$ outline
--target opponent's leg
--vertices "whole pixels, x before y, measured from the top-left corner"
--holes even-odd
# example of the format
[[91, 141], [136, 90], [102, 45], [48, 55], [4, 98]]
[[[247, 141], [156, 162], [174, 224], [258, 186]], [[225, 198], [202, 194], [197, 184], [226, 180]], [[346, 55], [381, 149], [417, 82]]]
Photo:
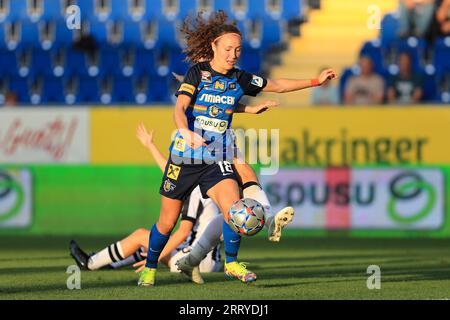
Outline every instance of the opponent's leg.
[[[149, 235], [149, 231], [142, 228], [136, 230], [127, 237], [120, 241], [114, 243], [101, 250], [97, 253], [90, 255], [86, 254], [78, 245], [74, 240], [71, 241], [70, 248], [71, 255], [82, 269], [87, 270], [97, 270], [109, 265], [113, 265], [113, 267], [119, 267], [136, 262], [135, 256], [137, 251], [143, 246], [145, 246], [145, 241], [147, 241]], [[140, 255], [139, 253], [138, 258], [139, 260]]]
[[222, 234], [223, 216], [218, 215], [209, 223], [204, 232], [195, 245], [194, 245], [189, 253], [185, 255], [175, 262], [179, 270], [191, 279], [194, 283], [202, 283], [204, 282], [200, 274], [199, 266], [201, 262], [207, 255], [210, 251], [220, 243], [220, 239]]
[[275, 214], [273, 213], [271, 205], [265, 192], [261, 187], [255, 172], [247, 163], [235, 159], [234, 165], [243, 185], [243, 194], [244, 198], [250, 198], [256, 200], [261, 203], [265, 210], [265, 225], [268, 229], [268, 237], [270, 241], [276, 242], [280, 241], [281, 233], [282, 229], [291, 222], [292, 222], [294, 214], [294, 209], [291, 207], [286, 207]]

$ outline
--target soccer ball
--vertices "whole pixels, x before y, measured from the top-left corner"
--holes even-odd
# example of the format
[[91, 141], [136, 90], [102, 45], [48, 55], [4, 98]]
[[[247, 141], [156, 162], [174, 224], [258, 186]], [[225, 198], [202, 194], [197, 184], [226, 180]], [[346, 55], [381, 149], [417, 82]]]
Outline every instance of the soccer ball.
[[265, 223], [264, 214], [264, 209], [262, 205], [257, 201], [253, 199], [248, 198], [244, 198], [237, 201], [232, 205], [228, 213], [228, 223], [231, 228], [237, 233], [242, 236], [252, 236], [258, 233], [263, 228]]

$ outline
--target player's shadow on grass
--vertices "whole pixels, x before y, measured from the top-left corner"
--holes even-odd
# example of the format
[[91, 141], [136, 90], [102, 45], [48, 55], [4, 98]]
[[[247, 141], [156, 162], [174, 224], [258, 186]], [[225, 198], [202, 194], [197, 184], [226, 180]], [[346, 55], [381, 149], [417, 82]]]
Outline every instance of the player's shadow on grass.
[[[356, 258], [352, 261], [338, 262], [334, 259], [328, 263], [321, 263], [317, 264], [313, 262], [308, 262], [298, 259], [299, 265], [290, 264], [271, 266], [267, 267], [261, 264], [252, 266], [252, 270], [256, 271], [261, 270], [271, 270], [275, 271], [279, 270], [296, 268], [299, 269], [320, 268], [335, 267], [358, 266], [365, 265], [363, 266], [368, 266], [372, 264], [377, 265], [381, 264], [404, 263], [414, 262], [421, 261], [428, 261], [428, 258], [406, 259], [387, 259], [383, 260], [380, 256], [378, 259], [374, 258], [370, 261], [362, 261]], [[282, 260], [277, 262], [283, 263], [287, 261]]]
[[[350, 280], [347, 278], [356, 278], [366, 279], [368, 275], [366, 271], [367, 265], [358, 265], [360, 266], [355, 265], [354, 267], [335, 270], [324, 270], [318, 269], [312, 270], [304, 269], [294, 266], [290, 266], [290, 271], [279, 272], [279, 267], [275, 268], [265, 268], [263, 272], [259, 274], [266, 279], [288, 279], [297, 278], [302, 279], [315, 278], [320, 279], [316, 282], [323, 282], [321, 279], [325, 278], [342, 277], [346, 277], [346, 281]], [[418, 266], [401, 265], [381, 267], [382, 277], [384, 278], [383, 282], [398, 282], [407, 280], [412, 281], [443, 280], [448, 280], [450, 277], [449, 265], [444, 263], [440, 265]], [[331, 282], [337, 281], [336, 279]], [[412, 260], [407, 262], [413, 262]]]
[[[53, 283], [47, 284], [23, 285], [12, 287], [0, 287], [0, 296], [6, 294], [6, 299], [9, 294], [40, 293], [51, 292], [68, 293], [89, 293], [89, 290], [102, 289], [110, 289], [125, 288], [145, 290], [145, 288], [138, 288], [137, 283], [137, 279], [125, 279], [111, 280], [107, 279], [97, 280], [81, 280], [81, 290], [71, 290], [67, 289], [66, 284], [67, 278], [63, 276], [60, 281], [56, 279]], [[178, 285], [184, 281], [181, 279], [166, 279], [158, 279], [157, 283], [158, 287], [163, 286]], [[91, 293], [95, 296], [95, 292]]]
[[42, 266], [30, 267], [25, 267], [4, 268], [0, 268], [0, 275], [24, 274], [39, 273], [47, 273], [58, 272], [65, 273], [67, 268], [68, 267], [56, 266]]
[[357, 254], [349, 255], [351, 254], [341, 255], [337, 254], [337, 255], [310, 256], [304, 257], [300, 256], [292, 257], [277, 257], [257, 258], [253, 258], [249, 257], [250, 263], [263, 263], [261, 264], [273, 262], [277, 264], [281, 262], [295, 262], [300, 261], [304, 262], [311, 261], [336, 260], [343, 260], [348, 259], [352, 260], [365, 259], [378, 259], [382, 260], [391, 257], [407, 257], [411, 260], [416, 259], [409, 253], [402, 254], [396, 253], [386, 253], [381, 254]]
[[4, 262], [23, 261], [34, 261], [38, 260], [42, 261], [46, 261], [51, 260], [49, 261], [59, 260], [68, 259], [67, 255], [63, 255], [65, 256], [55, 256], [35, 257], [22, 257], [4, 258], [0, 258], [0, 262]]

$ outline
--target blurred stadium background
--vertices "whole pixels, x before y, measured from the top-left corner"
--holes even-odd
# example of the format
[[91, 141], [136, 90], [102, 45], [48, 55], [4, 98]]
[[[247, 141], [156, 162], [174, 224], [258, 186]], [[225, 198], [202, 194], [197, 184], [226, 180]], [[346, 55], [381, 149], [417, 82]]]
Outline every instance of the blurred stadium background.
[[[74, 236], [93, 236], [120, 237], [139, 227], [148, 227], [158, 218], [160, 171], [135, 137], [135, 126], [141, 121], [156, 132], [156, 143], [166, 154], [173, 128], [172, 109], [177, 83], [171, 73], [184, 74], [189, 66], [183, 60], [183, 41], [176, 30], [187, 14], [223, 10], [237, 22], [244, 35], [244, 47], [239, 66], [251, 72], [273, 78], [315, 78], [323, 67], [332, 67], [340, 76], [334, 85], [338, 99], [318, 106], [312, 98], [313, 89], [281, 95], [265, 94], [245, 102], [254, 103], [268, 99], [280, 101], [280, 108], [258, 116], [238, 115], [234, 121], [234, 128], [280, 129], [280, 172], [273, 176], [260, 176], [275, 209], [292, 204], [297, 210], [295, 221], [286, 234], [293, 249], [297, 236], [313, 236], [325, 247], [327, 237], [348, 238], [359, 237], [399, 239], [403, 245], [412, 237], [434, 242], [420, 249], [441, 248], [437, 281], [449, 264], [450, 214], [450, 108], [450, 37], [438, 34], [433, 37], [399, 36], [400, 0], [394, 0], [60, 0], [0, 0], [0, 247], [4, 253], [13, 250], [16, 240], [20, 249], [30, 236], [42, 239], [67, 239]], [[346, 104], [345, 92], [348, 81], [362, 72], [357, 60], [362, 56], [371, 57], [374, 71], [384, 80], [382, 103]], [[413, 74], [420, 78], [421, 98], [407, 103], [387, 99], [391, 79], [399, 74], [398, 56], [405, 52], [409, 54]], [[66, 9], [75, 4], [80, 8], [80, 29], [68, 29]], [[65, 252], [67, 242], [61, 242], [59, 249]]]

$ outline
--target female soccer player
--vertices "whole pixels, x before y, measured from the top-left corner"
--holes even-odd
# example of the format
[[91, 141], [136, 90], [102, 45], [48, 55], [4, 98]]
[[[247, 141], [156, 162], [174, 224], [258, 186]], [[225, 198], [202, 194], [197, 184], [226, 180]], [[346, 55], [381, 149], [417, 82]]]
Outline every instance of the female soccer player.
[[[209, 223], [215, 216], [221, 216], [218, 208], [211, 199], [203, 199], [199, 188], [195, 188], [183, 206], [181, 213], [181, 220], [179, 228], [171, 237], [160, 257], [160, 261], [167, 265], [172, 272], [178, 272], [175, 262], [189, 251], [190, 246], [194, 245], [201, 236]], [[84, 270], [96, 270], [107, 267], [116, 269], [142, 260], [141, 253], [147, 250], [149, 235], [149, 230], [143, 228], [139, 228], [122, 240], [108, 246], [99, 252], [91, 255], [86, 254], [73, 239], [70, 243], [70, 251], [71, 255], [75, 260], [78, 266]], [[151, 153], [160, 168], [163, 172], [168, 160], [161, 153], [153, 142], [153, 131], [148, 132], [143, 124], [140, 124], [137, 129], [136, 135], [141, 142]], [[200, 272], [215, 272], [220, 270], [222, 265], [220, 257], [220, 245], [217, 245], [215, 249], [199, 264], [199, 269], [190, 274], [190, 279], [196, 283], [196, 275]]]
[[171, 232], [176, 223], [183, 201], [195, 187], [199, 186], [203, 195], [209, 197], [217, 204], [225, 219], [222, 229], [226, 257], [225, 274], [240, 280], [245, 283], [250, 283], [256, 280], [256, 275], [237, 261], [241, 236], [235, 233], [227, 224], [227, 215], [232, 204], [240, 199], [237, 177], [232, 167], [234, 142], [229, 131], [233, 113], [243, 95], [256, 96], [260, 91], [281, 93], [299, 90], [319, 85], [337, 76], [333, 70], [326, 70], [320, 74], [319, 78], [312, 80], [266, 79], [235, 68], [241, 52], [242, 34], [234, 24], [228, 24], [226, 14], [220, 10], [205, 21], [200, 13], [193, 27], [187, 18], [181, 30], [187, 37], [186, 59], [195, 63], [188, 71], [178, 91], [174, 114], [174, 119], [178, 130], [170, 147], [170, 159], [166, 167], [160, 190], [162, 196], [159, 221], [151, 228], [146, 265], [139, 278], [138, 284], [144, 286], [154, 285], [158, 259], [168, 240]]

